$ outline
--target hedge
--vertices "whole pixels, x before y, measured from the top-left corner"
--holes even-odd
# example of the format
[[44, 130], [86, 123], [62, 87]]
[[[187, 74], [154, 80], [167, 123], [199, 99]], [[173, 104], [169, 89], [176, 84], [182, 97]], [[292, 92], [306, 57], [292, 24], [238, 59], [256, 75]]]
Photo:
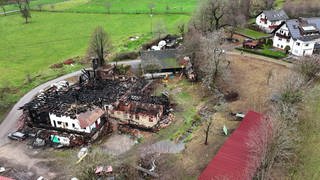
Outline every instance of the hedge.
[[243, 48], [239, 47], [234, 48], [241, 51], [248, 52], [254, 54], [260, 55], [272, 58], [277, 59], [285, 58], [286, 56], [287, 55], [281, 56], [279, 56], [268, 54], [258, 51], [250, 49]]

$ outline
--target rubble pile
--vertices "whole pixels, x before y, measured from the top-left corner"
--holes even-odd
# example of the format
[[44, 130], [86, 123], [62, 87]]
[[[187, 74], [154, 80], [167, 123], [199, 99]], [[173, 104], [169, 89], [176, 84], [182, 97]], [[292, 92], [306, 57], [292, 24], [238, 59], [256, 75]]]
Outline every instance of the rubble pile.
[[95, 139], [101, 134], [110, 130], [114, 123], [128, 125], [131, 127], [140, 128], [144, 130], [158, 130], [160, 123], [163, 119], [168, 120], [170, 105], [167, 95], [157, 96], [150, 96], [154, 88], [154, 82], [133, 76], [125, 75], [120, 75], [115, 72], [113, 66], [109, 66], [104, 69], [99, 68], [92, 70], [83, 70], [78, 83], [71, 85], [66, 81], [62, 81], [54, 84], [46, 90], [41, 90], [33, 100], [21, 107], [24, 113], [25, 121], [29, 127], [46, 129], [42, 136], [36, 137], [34, 141], [35, 146], [42, 146], [49, 143], [48, 140], [59, 145], [72, 146], [79, 145]]

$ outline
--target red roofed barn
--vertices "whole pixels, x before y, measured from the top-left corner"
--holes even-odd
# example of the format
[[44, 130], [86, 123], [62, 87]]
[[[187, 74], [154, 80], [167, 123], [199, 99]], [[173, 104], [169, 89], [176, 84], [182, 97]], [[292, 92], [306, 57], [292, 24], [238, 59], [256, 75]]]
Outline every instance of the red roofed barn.
[[252, 133], [257, 133], [253, 135], [259, 136], [257, 129], [261, 126], [264, 119], [262, 115], [256, 112], [249, 111], [244, 118], [239, 126], [226, 141], [220, 149], [216, 155], [207, 166], [201, 174], [198, 179], [201, 180], [215, 180], [220, 179], [229, 180], [251, 180], [258, 167], [260, 163], [252, 158], [251, 158], [250, 154], [252, 146], [249, 147], [247, 143], [252, 136], [253, 138]]

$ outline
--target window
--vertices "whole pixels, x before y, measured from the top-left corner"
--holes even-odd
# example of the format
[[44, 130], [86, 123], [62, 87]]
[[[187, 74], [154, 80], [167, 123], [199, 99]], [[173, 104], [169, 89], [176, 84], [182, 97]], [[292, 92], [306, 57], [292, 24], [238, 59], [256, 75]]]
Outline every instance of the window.
[[281, 45], [281, 48], [283, 48], [283, 45]]
[[309, 43], [308, 43], [306, 44], [305, 45], [305, 46], [309, 46]]
[[295, 44], [298, 46], [300, 46], [300, 43], [298, 42]]
[[149, 121], [149, 122], [153, 122], [153, 120], [150, 116]]
[[57, 121], [57, 124], [60, 125], [61, 125], [62, 122], [61, 121]]
[[280, 30], [281, 35], [283, 32], [283, 30]]
[[73, 123], [72, 122], [72, 127], [75, 128], [75, 124]]
[[66, 121], [65, 126], [68, 127], [68, 122], [67, 123]]
[[282, 38], [280, 38], [277, 40], [282, 41]]
[[290, 41], [290, 39], [287, 39], [288, 44]]
[[279, 44], [277, 44], [277, 47], [279, 47]]

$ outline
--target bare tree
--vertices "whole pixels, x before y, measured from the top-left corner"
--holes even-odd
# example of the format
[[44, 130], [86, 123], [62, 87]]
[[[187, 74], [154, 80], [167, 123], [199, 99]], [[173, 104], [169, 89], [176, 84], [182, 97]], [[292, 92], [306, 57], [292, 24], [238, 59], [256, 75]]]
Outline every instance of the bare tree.
[[288, 16], [294, 18], [303, 17], [307, 17], [320, 16], [320, 3], [317, 1], [307, 1], [309, 2], [301, 1], [286, 1], [283, 7], [283, 9], [287, 12]]
[[111, 6], [112, 8], [112, 3], [109, 1], [108, 0], [105, 4], [105, 6], [107, 10], [108, 14], [110, 14]]
[[194, 27], [196, 29], [201, 32], [205, 33], [212, 32], [216, 30], [218, 30], [228, 25], [227, 23], [223, 21], [223, 19], [227, 11], [227, 4], [225, 0], [206, 0], [201, 3], [198, 10], [195, 15], [194, 15], [192, 20], [191, 23]]
[[110, 53], [112, 47], [110, 38], [106, 31], [100, 26], [98, 26], [94, 31], [91, 37], [91, 38], [88, 50], [88, 54], [91, 58], [92, 57], [98, 58], [98, 65], [101, 66], [105, 65], [105, 56]]
[[295, 66], [295, 70], [301, 74], [302, 76], [306, 78], [306, 81], [310, 81], [316, 79], [318, 79], [320, 74], [320, 55], [315, 55], [308, 57], [304, 57], [299, 60]]
[[197, 59], [197, 61], [202, 61], [200, 68], [202, 72], [202, 82], [204, 86], [205, 87], [209, 90], [213, 90], [215, 87], [216, 80], [224, 74], [228, 63], [227, 62], [225, 53], [221, 46], [222, 43], [224, 38], [223, 33], [222, 31], [218, 31], [213, 33], [202, 39], [201, 50], [201, 59]]
[[2, 9], [5, 16], [6, 16], [6, 12], [5, 5], [9, 2], [6, 0], [0, 0], [0, 6]]
[[250, 0], [206, 0], [201, 3], [196, 13], [193, 17], [191, 21], [191, 25], [196, 29], [204, 34], [212, 32], [228, 26], [235, 27], [245, 24], [246, 19], [251, 15], [249, 14]]
[[303, 99], [301, 92], [304, 87], [304, 81], [299, 74], [290, 74], [283, 85], [279, 89], [280, 99], [275, 103], [273, 103], [270, 110], [265, 117], [253, 130], [252, 134], [249, 135], [247, 145], [251, 150], [249, 158], [254, 162], [251, 166], [255, 166], [259, 163], [259, 168], [256, 173], [255, 179], [270, 179], [271, 170], [275, 164], [281, 165], [284, 167], [290, 168], [290, 161], [294, 154], [294, 150], [295, 146], [300, 140], [298, 132], [299, 117], [298, 114], [299, 103]]
[[208, 139], [209, 133], [211, 129], [212, 124], [212, 120], [210, 119], [209, 119], [205, 121], [205, 131], [204, 129], [205, 136], [205, 140], [204, 144], [207, 145], [208, 145]]
[[18, 7], [22, 17], [25, 19], [25, 23], [29, 23], [28, 19], [31, 18], [31, 15], [29, 3], [30, 3], [29, 0], [16, 0], [16, 3]]

